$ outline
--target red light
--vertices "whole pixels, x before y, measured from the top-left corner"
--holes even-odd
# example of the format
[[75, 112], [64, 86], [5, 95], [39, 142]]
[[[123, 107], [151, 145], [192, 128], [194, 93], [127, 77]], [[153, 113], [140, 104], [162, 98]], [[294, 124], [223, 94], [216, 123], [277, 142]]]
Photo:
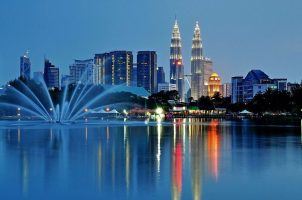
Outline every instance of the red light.
[[178, 60], [177, 65], [182, 65], [182, 63], [183, 62], [179, 61]]

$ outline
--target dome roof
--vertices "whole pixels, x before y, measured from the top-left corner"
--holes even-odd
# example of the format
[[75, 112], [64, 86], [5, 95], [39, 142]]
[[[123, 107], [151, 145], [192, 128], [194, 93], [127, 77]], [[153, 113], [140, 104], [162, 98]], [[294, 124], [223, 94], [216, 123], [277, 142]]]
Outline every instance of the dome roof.
[[214, 73], [211, 74], [211, 77], [219, 77], [219, 75], [218, 74], [214, 72]]

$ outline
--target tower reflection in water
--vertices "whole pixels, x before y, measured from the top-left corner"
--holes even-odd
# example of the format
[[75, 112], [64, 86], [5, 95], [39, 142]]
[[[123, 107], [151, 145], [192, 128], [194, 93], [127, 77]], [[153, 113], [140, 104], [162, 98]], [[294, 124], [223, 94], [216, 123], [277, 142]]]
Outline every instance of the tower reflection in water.
[[[204, 174], [210, 174], [213, 180], [218, 180], [219, 176], [220, 143], [219, 122], [214, 120], [204, 122], [198, 119], [175, 119], [172, 125], [167, 126], [160, 123], [154, 126], [105, 126], [101, 127], [85, 126], [63, 128], [27, 129], [7, 129], [1, 136], [0, 141], [7, 157], [2, 158], [1, 163], [6, 163], [2, 170], [9, 169], [11, 165], [21, 166], [21, 175], [13, 174], [22, 179], [21, 183], [23, 196], [34, 191], [38, 187], [43, 193], [58, 189], [62, 189], [67, 186], [80, 189], [75, 192], [75, 196], [85, 196], [98, 190], [96, 196], [111, 198], [134, 197], [140, 191], [154, 194], [154, 198], [161, 198], [164, 193], [166, 198], [177, 199], [183, 199], [190, 196], [194, 199], [202, 199], [202, 185], [204, 178]], [[20, 155], [20, 160], [16, 163], [11, 161], [8, 156], [12, 157]]]
[[[68, 198], [90, 198], [92, 193], [95, 198], [121, 199], [125, 197], [137, 199], [142, 198], [141, 194], [147, 194], [146, 199], [201, 199], [207, 196], [208, 186], [212, 187], [224, 178], [222, 169], [230, 170], [234, 169], [234, 173], [244, 167], [251, 171], [256, 170], [252, 165], [257, 159], [257, 171], [273, 164], [269, 151], [261, 151], [262, 158], [259, 156], [258, 147], [270, 145], [280, 149], [294, 150], [298, 146], [294, 143], [289, 143], [285, 146], [281, 146], [273, 136], [264, 140], [258, 140], [259, 135], [250, 133], [260, 133], [257, 127], [248, 128], [237, 126], [228, 126], [227, 122], [218, 120], [184, 119], [175, 119], [172, 125], [168, 125], [159, 123], [153, 126], [99, 126], [57, 127], [12, 128], [0, 129], [0, 171], [2, 175], [0, 177], [1, 191], [18, 190], [9, 194], [15, 198], [30, 197], [34, 195], [44, 197], [45, 193], [50, 200], [65, 194], [67, 187], [74, 189], [72, 194], [68, 194]], [[232, 148], [242, 149], [242, 146], [254, 149], [255, 154], [235, 154]], [[240, 163], [235, 166], [234, 160]], [[292, 141], [294, 137], [286, 139]], [[302, 134], [300, 127], [298, 132]]]

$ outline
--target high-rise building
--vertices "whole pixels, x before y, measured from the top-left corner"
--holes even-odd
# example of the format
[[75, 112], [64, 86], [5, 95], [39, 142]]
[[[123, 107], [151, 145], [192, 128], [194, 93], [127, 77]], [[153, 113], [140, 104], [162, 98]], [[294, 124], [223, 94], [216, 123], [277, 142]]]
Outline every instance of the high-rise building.
[[104, 84], [109, 82], [110, 80], [111, 82], [111, 76], [106, 77], [105, 75], [105, 71], [106, 67], [108, 68], [106, 71], [110, 70], [109, 57], [110, 57], [109, 53], [104, 53], [100, 54], [95, 54], [94, 61], [94, 66], [95, 64], [94, 71], [94, 78], [96, 82], [96, 84]]
[[222, 94], [222, 90], [221, 79], [217, 73], [213, 73], [210, 77], [208, 83], [208, 96], [210, 97], [212, 97], [216, 94], [214, 93], [218, 93]]
[[200, 29], [197, 21], [196, 23], [193, 39], [192, 41], [191, 60], [191, 75], [192, 73], [191, 80], [191, 96], [196, 100], [201, 97], [204, 93], [203, 91], [204, 89], [204, 72], [203, 59], [202, 54], [203, 56], [202, 47], [202, 43]]
[[137, 87], [137, 79], [138, 81], [137, 77], [138, 79], [137, 68], [137, 64], [135, 63], [133, 64], [132, 75], [131, 86], [136, 87]]
[[88, 59], [84, 60], [75, 60], [73, 64], [69, 66], [70, 74], [70, 83], [74, 84], [79, 83], [85, 83], [92, 84], [96, 82], [94, 78], [94, 60], [92, 59]]
[[62, 75], [61, 80], [61, 88], [68, 86], [71, 82], [72, 76], [70, 75]]
[[209, 84], [208, 82], [210, 77], [213, 73], [213, 63], [211, 59], [206, 57], [203, 57], [203, 71], [204, 87], [205, 89], [203, 91], [203, 95], [206, 96], [210, 96], [207, 94], [207, 90], [206, 87], [207, 89]]
[[165, 79], [165, 72], [163, 67], [157, 67], [157, 84], [161, 83], [165, 83], [166, 82]]
[[231, 88], [232, 86], [231, 102], [234, 103], [243, 102], [243, 84], [244, 78], [241, 76], [235, 76], [237, 77], [232, 77], [232, 84]]
[[24, 55], [20, 57], [20, 77], [27, 79], [30, 79], [31, 78], [30, 73], [31, 75], [31, 64], [29, 56], [29, 52], [27, 51]]
[[153, 93], [157, 92], [157, 55], [155, 51], [139, 51], [137, 55], [137, 86], [145, 88], [148, 92]]
[[55, 67], [49, 60], [45, 59], [44, 64], [44, 79], [47, 87], [50, 88], [59, 88], [59, 68]]
[[231, 95], [231, 90], [232, 86], [231, 88], [231, 83], [224, 83], [222, 86], [222, 96], [225, 97], [230, 97]]
[[172, 84], [176, 84], [177, 88], [181, 101], [184, 101], [184, 68], [181, 49], [182, 48], [181, 43], [181, 39], [179, 27], [177, 22], [176, 20], [173, 28], [171, 41], [170, 52], [170, 83]]
[[128, 86], [131, 86], [133, 70], [133, 57], [132, 52], [128, 51], [112, 51], [114, 52], [100, 54], [96, 54], [94, 59], [95, 67], [95, 72], [96, 82], [99, 84], [117, 85], [124, 84]]

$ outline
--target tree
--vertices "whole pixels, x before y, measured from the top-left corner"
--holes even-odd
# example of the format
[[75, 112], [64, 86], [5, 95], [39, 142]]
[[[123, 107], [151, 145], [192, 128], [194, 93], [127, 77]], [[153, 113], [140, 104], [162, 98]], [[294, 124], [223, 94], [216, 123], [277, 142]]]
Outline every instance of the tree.
[[297, 88], [296, 88], [292, 91], [292, 95], [293, 107], [295, 108], [293, 108], [296, 112], [300, 112], [301, 114], [302, 104], [302, 86], [301, 86]]
[[199, 108], [199, 109], [204, 110], [214, 110], [214, 105], [209, 96], [202, 96], [198, 99], [197, 104]]

